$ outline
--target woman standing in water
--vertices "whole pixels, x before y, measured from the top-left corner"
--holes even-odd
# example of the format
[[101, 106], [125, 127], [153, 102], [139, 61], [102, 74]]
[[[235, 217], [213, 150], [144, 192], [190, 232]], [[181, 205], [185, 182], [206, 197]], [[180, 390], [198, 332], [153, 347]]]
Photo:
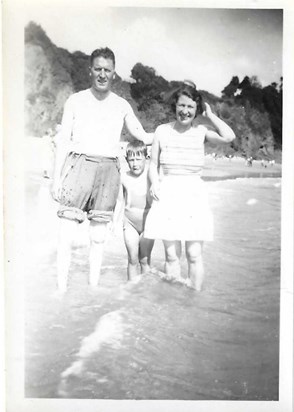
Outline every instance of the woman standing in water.
[[[145, 238], [162, 239], [164, 244], [165, 252], [165, 271], [167, 275], [180, 279], [180, 261], [182, 246], [181, 242], [185, 240], [185, 248], [188, 265], [188, 275], [187, 284], [198, 291], [202, 288], [204, 273], [202, 256], [203, 242], [213, 240], [213, 220], [209, 205], [205, 184], [201, 178], [204, 161], [204, 141], [215, 143], [230, 143], [235, 137], [234, 133], [231, 128], [214, 114], [207, 103], [203, 106], [201, 94], [197, 91], [194, 83], [190, 81], [185, 81], [182, 86], [173, 96], [172, 108], [177, 120], [161, 125], [156, 130], [152, 147], [149, 174], [151, 184], [150, 193], [154, 200], [145, 225]], [[199, 124], [195, 119], [200, 114], [206, 116], [211, 122], [216, 130], [208, 130], [206, 126]]]

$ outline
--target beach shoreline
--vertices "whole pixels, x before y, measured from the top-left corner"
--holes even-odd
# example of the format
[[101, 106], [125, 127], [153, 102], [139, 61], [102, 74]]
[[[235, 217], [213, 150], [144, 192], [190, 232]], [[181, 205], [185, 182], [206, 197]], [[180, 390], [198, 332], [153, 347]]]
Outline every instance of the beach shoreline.
[[[235, 156], [231, 158], [223, 157], [218, 157], [215, 159], [210, 153], [205, 156], [205, 163], [202, 176], [204, 180], [217, 180], [237, 178], [247, 178], [254, 177], [258, 178], [271, 177], [281, 177], [282, 173], [282, 164], [276, 163], [270, 165], [268, 161], [264, 166], [261, 160], [253, 160], [252, 166], [247, 166], [245, 158]], [[50, 178], [52, 176], [54, 160], [54, 153], [50, 142], [43, 140], [43, 138], [31, 137], [26, 137], [25, 150], [25, 172], [32, 172], [41, 176], [42, 176], [45, 170]], [[125, 159], [125, 146], [124, 142], [121, 142], [121, 154], [119, 156], [122, 170], [127, 170], [127, 165]]]

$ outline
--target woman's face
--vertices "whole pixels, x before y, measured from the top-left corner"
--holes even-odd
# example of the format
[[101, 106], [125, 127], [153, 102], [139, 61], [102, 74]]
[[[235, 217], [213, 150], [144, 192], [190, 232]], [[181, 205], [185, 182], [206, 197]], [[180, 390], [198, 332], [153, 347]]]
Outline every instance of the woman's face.
[[196, 115], [197, 106], [196, 102], [189, 97], [185, 95], [181, 95], [178, 100], [176, 104], [176, 116], [177, 122], [183, 126], [187, 127], [191, 125]]

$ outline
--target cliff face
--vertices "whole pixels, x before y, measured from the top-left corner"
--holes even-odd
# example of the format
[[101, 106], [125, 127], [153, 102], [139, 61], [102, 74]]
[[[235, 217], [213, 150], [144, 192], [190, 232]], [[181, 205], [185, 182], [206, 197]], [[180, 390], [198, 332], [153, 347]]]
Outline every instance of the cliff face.
[[26, 44], [25, 51], [25, 132], [30, 135], [40, 136], [44, 134], [47, 129], [53, 127], [60, 122], [62, 114], [62, 108], [66, 99], [73, 91], [73, 84], [70, 76], [63, 68], [59, 67], [59, 76], [54, 75], [54, 71], [51, 59], [41, 45], [31, 44]]

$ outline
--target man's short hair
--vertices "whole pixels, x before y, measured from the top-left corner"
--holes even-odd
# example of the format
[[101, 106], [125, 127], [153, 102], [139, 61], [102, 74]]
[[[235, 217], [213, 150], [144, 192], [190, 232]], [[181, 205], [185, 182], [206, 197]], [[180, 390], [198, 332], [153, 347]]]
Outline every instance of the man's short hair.
[[99, 48], [93, 51], [90, 57], [90, 62], [91, 66], [92, 66], [94, 59], [98, 57], [103, 57], [103, 58], [112, 60], [114, 67], [115, 65], [115, 56], [112, 50], [107, 47], [103, 47], [105, 48]]
[[135, 140], [135, 141], [128, 143], [127, 147], [126, 148], [126, 158], [128, 158], [130, 156], [142, 155], [146, 158], [148, 154], [146, 145], [143, 141], [139, 140]]

